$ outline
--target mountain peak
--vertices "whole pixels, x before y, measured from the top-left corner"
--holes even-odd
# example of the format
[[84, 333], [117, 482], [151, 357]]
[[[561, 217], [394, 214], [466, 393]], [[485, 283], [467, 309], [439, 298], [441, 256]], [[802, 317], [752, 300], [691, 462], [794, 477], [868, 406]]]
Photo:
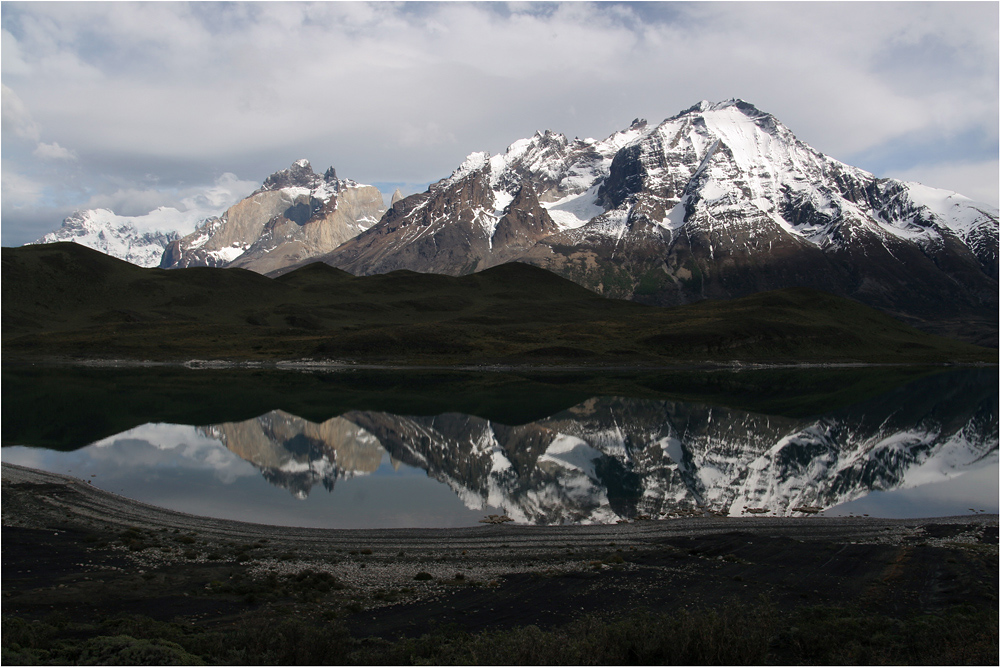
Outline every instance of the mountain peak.
[[313, 188], [319, 177], [314, 172], [309, 161], [305, 159], [298, 159], [289, 168], [278, 171], [268, 176], [264, 181], [261, 190], [276, 190], [291, 187], [302, 187]]
[[454, 170], [450, 178], [445, 180], [450, 183], [459, 181], [470, 174], [481, 169], [489, 164], [491, 156], [489, 152], [482, 151], [478, 152], [474, 152], [468, 155], [465, 160], [458, 168]]
[[762, 111], [749, 102], [739, 98], [730, 98], [720, 102], [712, 102], [703, 100], [667, 120], [674, 120], [689, 115], [735, 108], [749, 118], [755, 118], [771, 115]]

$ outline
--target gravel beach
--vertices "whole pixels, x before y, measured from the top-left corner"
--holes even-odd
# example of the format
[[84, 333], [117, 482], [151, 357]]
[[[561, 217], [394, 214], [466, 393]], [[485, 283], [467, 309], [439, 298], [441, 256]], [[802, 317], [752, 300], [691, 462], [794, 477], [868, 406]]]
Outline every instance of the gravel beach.
[[81, 480], [3, 463], [3, 614], [30, 618], [58, 612], [72, 618], [124, 612], [144, 614], [158, 619], [213, 624], [229, 622], [250, 610], [284, 605], [301, 615], [338, 616], [357, 634], [388, 637], [415, 636], [441, 624], [456, 623], [470, 630], [526, 625], [555, 626], [586, 614], [615, 614], [642, 608], [657, 610], [707, 608], [732, 601], [768, 600], [782, 610], [802, 605], [847, 605], [892, 614], [943, 609], [959, 604], [996, 608], [997, 594], [997, 515], [900, 520], [856, 517], [748, 518], [696, 517], [595, 526], [526, 526], [509, 523], [457, 529], [332, 530], [279, 527], [204, 518], [153, 507], [100, 490]]

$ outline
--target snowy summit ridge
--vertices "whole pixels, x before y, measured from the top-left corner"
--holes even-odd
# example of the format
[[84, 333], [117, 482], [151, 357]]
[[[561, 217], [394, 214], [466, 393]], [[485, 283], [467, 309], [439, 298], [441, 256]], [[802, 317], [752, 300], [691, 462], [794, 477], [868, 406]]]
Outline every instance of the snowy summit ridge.
[[161, 207], [142, 217], [119, 216], [109, 209], [94, 209], [75, 212], [64, 220], [60, 229], [43, 236], [32, 244], [63, 242], [74, 242], [143, 267], [153, 267], [158, 266], [165, 247], [180, 238], [180, 234], [174, 231], [143, 231], [151, 224], [168, 228], [184, 222], [182, 213], [175, 209]]

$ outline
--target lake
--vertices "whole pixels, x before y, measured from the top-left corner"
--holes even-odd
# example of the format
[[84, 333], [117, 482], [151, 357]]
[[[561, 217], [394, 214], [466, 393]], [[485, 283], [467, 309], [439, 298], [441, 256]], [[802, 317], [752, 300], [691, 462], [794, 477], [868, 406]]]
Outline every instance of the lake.
[[998, 374], [996, 369], [898, 368], [839, 368], [726, 370], [449, 372], [440, 371], [304, 370], [5, 366], [3, 372], [3, 461], [73, 475], [106, 490], [158, 506], [200, 515], [279, 525], [341, 528], [465, 526], [497, 514], [525, 524], [581, 524], [681, 517], [709, 511], [719, 516], [802, 516], [810, 514], [915, 517], [998, 512]]

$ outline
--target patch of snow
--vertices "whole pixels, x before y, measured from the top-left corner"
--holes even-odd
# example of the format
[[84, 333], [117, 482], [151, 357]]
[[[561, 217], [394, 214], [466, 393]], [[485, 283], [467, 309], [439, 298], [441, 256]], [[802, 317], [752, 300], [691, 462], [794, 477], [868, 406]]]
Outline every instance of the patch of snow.
[[582, 472], [589, 478], [596, 478], [594, 462], [602, 456], [601, 452], [594, 449], [583, 440], [577, 437], [560, 433], [550, 444], [543, 455], [539, 457], [539, 462], [546, 461], [555, 463], [561, 467]]
[[494, 215], [501, 217], [504, 211], [514, 199], [513, 195], [501, 189], [493, 191], [494, 199]]
[[661, 438], [657, 443], [659, 445], [675, 464], [679, 465], [683, 463], [683, 445], [681, 441], [675, 437], [668, 437]]
[[226, 263], [232, 262], [246, 252], [244, 248], [237, 246], [232, 246], [209, 252], [208, 254], [218, 258]]
[[306, 198], [312, 196], [314, 192], [312, 189], [298, 186], [291, 186], [280, 189], [282, 194], [283, 194], [293, 201], [298, 198]]
[[512, 469], [512, 464], [499, 447], [500, 446], [495, 446], [491, 452], [491, 472], [497, 473]]
[[490, 163], [490, 154], [487, 152], [473, 152], [466, 159], [452, 174], [448, 181], [449, 183], [453, 183], [463, 179], [470, 174], [481, 169]]
[[933, 217], [935, 223], [952, 231], [964, 240], [970, 232], [984, 224], [996, 226], [1000, 210], [987, 204], [976, 202], [967, 197], [951, 191], [928, 187], [916, 182], [903, 182], [909, 198], [917, 208], [925, 211]]
[[604, 208], [596, 203], [599, 184], [579, 194], [571, 195], [550, 203], [541, 203], [552, 219], [561, 230], [578, 228], [604, 212]]

